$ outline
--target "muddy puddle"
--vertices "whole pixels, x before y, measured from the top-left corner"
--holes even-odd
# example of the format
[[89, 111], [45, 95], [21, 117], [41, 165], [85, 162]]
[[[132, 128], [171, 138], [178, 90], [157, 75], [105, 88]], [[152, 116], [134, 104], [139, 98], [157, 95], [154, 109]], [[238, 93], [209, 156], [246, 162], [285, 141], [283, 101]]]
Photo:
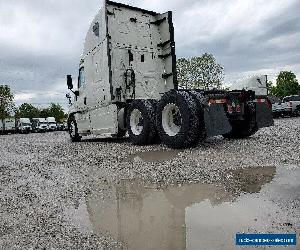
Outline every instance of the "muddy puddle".
[[125, 243], [129, 249], [238, 249], [235, 245], [235, 234], [246, 232], [250, 233], [263, 232], [273, 232], [274, 225], [285, 223], [294, 226], [284, 229], [281, 233], [295, 232], [295, 225], [299, 218], [289, 211], [284, 209], [277, 203], [287, 204], [292, 201], [300, 198], [300, 168], [291, 166], [282, 168], [271, 167], [258, 167], [240, 170], [233, 170], [225, 174], [224, 180], [219, 183], [209, 184], [191, 184], [161, 189], [154, 185], [144, 183], [138, 180], [130, 182], [124, 180], [114, 187], [102, 185], [101, 187], [106, 192], [95, 193], [85, 198], [73, 215], [78, 224], [96, 232], [107, 232], [117, 240]]
[[122, 161], [127, 162], [163, 162], [171, 160], [177, 157], [180, 151], [174, 150], [160, 150], [158, 151], [151, 151], [141, 152], [134, 154], [130, 155]]

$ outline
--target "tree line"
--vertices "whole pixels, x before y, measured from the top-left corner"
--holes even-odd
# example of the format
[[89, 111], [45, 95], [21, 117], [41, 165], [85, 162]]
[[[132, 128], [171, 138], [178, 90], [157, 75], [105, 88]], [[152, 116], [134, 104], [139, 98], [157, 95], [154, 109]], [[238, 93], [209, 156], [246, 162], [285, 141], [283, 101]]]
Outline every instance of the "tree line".
[[[185, 89], [191, 89], [195, 88], [206, 89], [226, 89], [223, 85], [224, 75], [224, 69], [222, 65], [218, 63], [212, 54], [205, 53], [201, 56], [189, 58], [181, 58], [177, 60], [177, 72], [178, 84], [180, 88]], [[300, 86], [296, 76], [293, 72], [289, 71], [281, 71], [278, 75], [276, 79], [276, 84], [270, 81], [267, 83], [268, 93], [271, 96], [275, 96], [281, 99], [284, 97], [292, 95], [300, 95]]]
[[10, 117], [15, 117], [16, 119], [21, 118], [40, 118], [55, 117], [56, 121], [61, 122], [65, 121], [67, 117], [61, 105], [59, 104], [52, 103], [46, 108], [39, 108], [33, 105], [28, 103], [24, 103], [17, 108], [14, 102], [14, 96], [9, 86], [7, 85], [0, 85], [0, 120]]
[[51, 103], [49, 107], [40, 109], [31, 104], [25, 103], [24, 103], [16, 110], [15, 114], [16, 118], [19, 118], [24, 117], [32, 119], [33, 118], [40, 118], [55, 117], [56, 121], [61, 122], [65, 121], [67, 117], [67, 114], [65, 114], [63, 109], [61, 105], [59, 104]]
[[[185, 58], [181, 58], [177, 60], [177, 75], [178, 79], [179, 87], [183, 89], [191, 89], [195, 88], [210, 89], [224, 89], [223, 85], [224, 75], [224, 70], [223, 66], [218, 63], [212, 54], [205, 53], [201, 56], [193, 57], [189, 59]], [[276, 78], [276, 84], [270, 81], [267, 83], [268, 95], [277, 97], [281, 99], [287, 96], [296, 95], [300, 95], [300, 86], [296, 76], [293, 72], [289, 71], [281, 71]]]
[[269, 94], [269, 95], [278, 97], [279, 99], [283, 98], [287, 96], [296, 95], [300, 95], [300, 86], [295, 74], [293, 72], [289, 71], [281, 71], [278, 75], [276, 79], [276, 85], [274, 85], [272, 81], [268, 82], [267, 86]]
[[215, 57], [211, 54], [206, 53], [200, 56], [189, 58], [191, 59], [185, 58], [181, 58], [177, 60], [177, 75], [179, 87], [183, 89], [203, 88], [204, 89], [219, 89], [222, 87], [222, 83], [224, 79], [224, 70], [223, 66], [216, 61]]

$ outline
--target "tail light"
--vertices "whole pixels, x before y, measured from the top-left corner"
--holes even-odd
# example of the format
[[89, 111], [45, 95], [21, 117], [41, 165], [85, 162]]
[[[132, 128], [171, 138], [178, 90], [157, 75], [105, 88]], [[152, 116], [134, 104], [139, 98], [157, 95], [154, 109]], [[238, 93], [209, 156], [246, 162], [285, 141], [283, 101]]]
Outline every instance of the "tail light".
[[289, 102], [290, 107], [294, 106], [293, 105], [292, 102]]
[[227, 107], [228, 113], [232, 114], [233, 112], [232, 106], [231, 105], [227, 105]]
[[266, 100], [266, 104], [269, 109], [273, 108], [272, 107], [272, 104], [270, 100], [267, 98]]
[[239, 113], [241, 112], [241, 107], [242, 106], [238, 105], [236, 107], [236, 112]]

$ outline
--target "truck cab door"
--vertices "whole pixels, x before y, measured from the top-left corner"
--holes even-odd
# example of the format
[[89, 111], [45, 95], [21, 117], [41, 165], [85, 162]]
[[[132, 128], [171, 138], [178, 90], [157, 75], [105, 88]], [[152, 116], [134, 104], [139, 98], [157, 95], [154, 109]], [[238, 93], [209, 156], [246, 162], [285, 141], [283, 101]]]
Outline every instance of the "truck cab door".
[[88, 86], [86, 85], [85, 74], [85, 68], [81, 67], [79, 71], [78, 84], [79, 96], [77, 96], [76, 105], [76, 109], [80, 111], [76, 114], [76, 119], [79, 132], [80, 133], [84, 134], [88, 134], [90, 131], [90, 118], [88, 112], [88, 101], [87, 96]]

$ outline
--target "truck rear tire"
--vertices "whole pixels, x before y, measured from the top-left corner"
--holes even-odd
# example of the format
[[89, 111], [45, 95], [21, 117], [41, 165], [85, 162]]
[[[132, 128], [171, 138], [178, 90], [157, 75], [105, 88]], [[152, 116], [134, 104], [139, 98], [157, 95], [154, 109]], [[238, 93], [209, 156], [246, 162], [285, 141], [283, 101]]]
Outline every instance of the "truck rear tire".
[[196, 130], [197, 136], [197, 137], [194, 143], [194, 145], [196, 145], [200, 142], [204, 142], [207, 136], [206, 132], [204, 116], [204, 106], [205, 102], [207, 105], [207, 101], [205, 97], [200, 93], [194, 90], [193, 90], [189, 92], [195, 100], [196, 101], [198, 114], [199, 120], [199, 127], [197, 131]]
[[157, 133], [155, 124], [156, 118], [155, 108], [153, 104], [150, 100], [134, 100], [130, 105], [127, 114], [127, 128], [129, 137], [133, 144], [138, 145], [145, 145], [154, 143]]
[[246, 138], [255, 134], [258, 130], [256, 123], [256, 113], [255, 108], [254, 108], [249, 105], [245, 105], [245, 116], [246, 116], [245, 120], [239, 121], [235, 121], [231, 122], [232, 130], [228, 133], [223, 135], [224, 138], [231, 139], [241, 139]]
[[69, 118], [68, 125], [68, 129], [70, 136], [72, 142], [80, 142], [81, 140], [81, 136], [79, 136], [77, 124], [76, 120], [74, 116], [72, 116]]
[[171, 90], [164, 95], [158, 104], [157, 109], [157, 127], [160, 138], [163, 143], [168, 146], [172, 148], [184, 148], [194, 146], [199, 136], [198, 129], [199, 131], [199, 118], [198, 113], [197, 104], [195, 100], [188, 92]]

